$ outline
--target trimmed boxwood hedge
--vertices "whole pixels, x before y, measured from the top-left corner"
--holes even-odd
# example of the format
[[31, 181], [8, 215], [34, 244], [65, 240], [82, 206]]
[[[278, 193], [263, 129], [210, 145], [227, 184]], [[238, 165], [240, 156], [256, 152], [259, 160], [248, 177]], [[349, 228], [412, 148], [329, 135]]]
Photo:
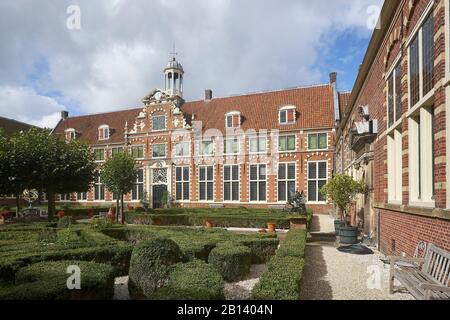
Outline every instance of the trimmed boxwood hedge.
[[133, 250], [130, 263], [129, 276], [129, 291], [131, 296], [135, 298], [152, 298], [157, 290], [168, 284], [169, 277], [174, 265], [182, 261], [183, 256], [179, 246], [173, 240], [161, 238], [155, 238], [143, 242], [137, 245]]
[[215, 267], [226, 281], [231, 282], [239, 280], [244, 276], [248, 274], [250, 270], [252, 257], [252, 252], [248, 247], [232, 242], [220, 243], [215, 249], [214, 248], [211, 252], [208, 259], [208, 263]]
[[298, 300], [300, 290], [299, 286], [303, 275], [304, 266], [305, 262], [304, 257], [307, 233], [304, 229], [293, 229], [288, 232], [285, 241], [268, 264], [268, 270], [261, 276], [260, 280], [252, 291], [253, 298], [257, 300]]
[[177, 264], [174, 268], [170, 275], [170, 279], [167, 285], [159, 290], [155, 295], [155, 299], [168, 300], [224, 300], [224, 281], [218, 271], [212, 266], [200, 260], [193, 260], [193, 262]]
[[[84, 299], [95, 300], [100, 300], [111, 299], [114, 294], [114, 269], [109, 265], [83, 261], [60, 261], [56, 262], [40, 262], [21, 269], [17, 272], [14, 284], [0, 287], [0, 300], [80, 300]], [[71, 275], [67, 273], [67, 267], [73, 265], [80, 267], [81, 273], [81, 290], [71, 290], [67, 289], [67, 279]]]

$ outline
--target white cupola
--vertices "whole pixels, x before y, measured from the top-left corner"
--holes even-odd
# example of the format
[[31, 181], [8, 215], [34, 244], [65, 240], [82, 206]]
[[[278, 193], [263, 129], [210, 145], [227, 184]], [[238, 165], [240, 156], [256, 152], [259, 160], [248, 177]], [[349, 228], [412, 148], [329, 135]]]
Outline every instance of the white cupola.
[[172, 97], [177, 96], [181, 98], [183, 97], [183, 79], [184, 71], [182, 65], [177, 61], [175, 57], [170, 61], [168, 62], [167, 66], [164, 70], [165, 78], [165, 91]]

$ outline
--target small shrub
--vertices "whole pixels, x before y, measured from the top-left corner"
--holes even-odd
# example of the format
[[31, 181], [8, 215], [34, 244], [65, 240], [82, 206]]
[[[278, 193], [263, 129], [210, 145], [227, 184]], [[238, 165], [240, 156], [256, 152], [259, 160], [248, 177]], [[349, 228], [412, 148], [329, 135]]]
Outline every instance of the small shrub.
[[304, 258], [305, 253], [306, 241], [307, 231], [303, 229], [291, 229], [288, 233], [284, 242], [280, 249], [276, 252], [277, 256], [286, 257], [286, 256]]
[[252, 259], [252, 252], [248, 247], [230, 242], [219, 244], [216, 248], [212, 250], [207, 261], [217, 269], [225, 280], [231, 282], [238, 280], [249, 273]]
[[170, 300], [224, 300], [224, 282], [220, 274], [213, 266], [209, 265], [203, 261], [197, 260], [191, 261], [193, 262], [177, 264], [171, 273], [168, 285], [160, 289], [155, 296], [157, 299]]
[[265, 263], [269, 261], [275, 253], [277, 249], [280, 241], [276, 238], [261, 238], [263, 239], [256, 238], [258, 239], [253, 239], [240, 241], [241, 244], [247, 247], [251, 250], [252, 256], [252, 264], [256, 264]]
[[60, 229], [67, 228], [71, 226], [74, 222], [71, 217], [67, 216], [64, 216], [60, 217], [57, 224], [57, 228]]
[[90, 223], [91, 223], [92, 228], [97, 229], [104, 229], [112, 227], [114, 224], [114, 222], [109, 219], [101, 218], [92, 218]]
[[182, 253], [178, 245], [172, 240], [161, 238], [155, 238], [138, 244], [133, 250], [130, 263], [129, 280], [129, 288], [130, 294], [134, 297], [140, 297], [144, 296], [148, 298], [152, 297], [158, 289], [167, 285], [170, 273], [174, 265], [182, 261]]
[[[59, 261], [57, 262], [40, 262], [21, 269], [17, 272], [15, 284], [0, 287], [0, 300], [74, 300], [87, 299], [91, 300], [102, 299], [112, 299], [114, 292], [114, 271], [112, 267], [108, 265], [82, 261]], [[80, 267], [81, 271], [81, 290], [68, 290], [66, 281], [69, 275], [66, 268], [73, 265]]]

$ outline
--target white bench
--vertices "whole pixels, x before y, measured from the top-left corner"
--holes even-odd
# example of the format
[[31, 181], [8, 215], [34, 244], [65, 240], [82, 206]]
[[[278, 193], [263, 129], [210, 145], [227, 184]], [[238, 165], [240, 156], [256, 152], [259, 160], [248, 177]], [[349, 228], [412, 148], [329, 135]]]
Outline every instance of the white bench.
[[394, 293], [394, 280], [397, 279], [417, 300], [450, 300], [450, 289], [449, 285], [450, 275], [450, 253], [437, 247], [433, 244], [429, 244], [424, 258], [389, 257], [391, 265], [390, 274], [390, 294]]

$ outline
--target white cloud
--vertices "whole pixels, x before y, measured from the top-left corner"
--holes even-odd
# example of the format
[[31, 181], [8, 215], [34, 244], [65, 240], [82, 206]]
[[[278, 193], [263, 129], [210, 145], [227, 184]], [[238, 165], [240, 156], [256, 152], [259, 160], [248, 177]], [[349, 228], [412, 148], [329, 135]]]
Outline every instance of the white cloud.
[[38, 95], [32, 88], [26, 87], [22, 87], [0, 86], [0, 115], [5, 117], [32, 124], [41, 127], [53, 128], [57, 123], [60, 117], [60, 111], [65, 110], [65, 106], [61, 105], [53, 99], [49, 97]]
[[[215, 96], [316, 83], [327, 78], [321, 69], [320, 53], [328, 51], [338, 34], [347, 30], [356, 30], [358, 35], [366, 37], [372, 32], [367, 29], [367, 7], [374, 4], [381, 5], [383, 0], [335, 0], [233, 1], [175, 0], [131, 1], [115, 0], [89, 1], [13, 0], [2, 0], [0, 4], [0, 71], [0, 85], [16, 87], [32, 86], [40, 92], [61, 92], [63, 104], [78, 103], [80, 113], [98, 112], [139, 105], [142, 98], [151, 88], [163, 86], [162, 70], [167, 63], [174, 41], [180, 54], [179, 58], [185, 69], [185, 96], [188, 100], [201, 98], [204, 88], [213, 88]], [[66, 7], [74, 3], [81, 7], [81, 30], [67, 30], [66, 25]], [[36, 114], [27, 109], [30, 121], [44, 121], [42, 117], [54, 114], [54, 109]], [[46, 67], [35, 67], [44, 60]], [[30, 73], [34, 76], [30, 84]]]

